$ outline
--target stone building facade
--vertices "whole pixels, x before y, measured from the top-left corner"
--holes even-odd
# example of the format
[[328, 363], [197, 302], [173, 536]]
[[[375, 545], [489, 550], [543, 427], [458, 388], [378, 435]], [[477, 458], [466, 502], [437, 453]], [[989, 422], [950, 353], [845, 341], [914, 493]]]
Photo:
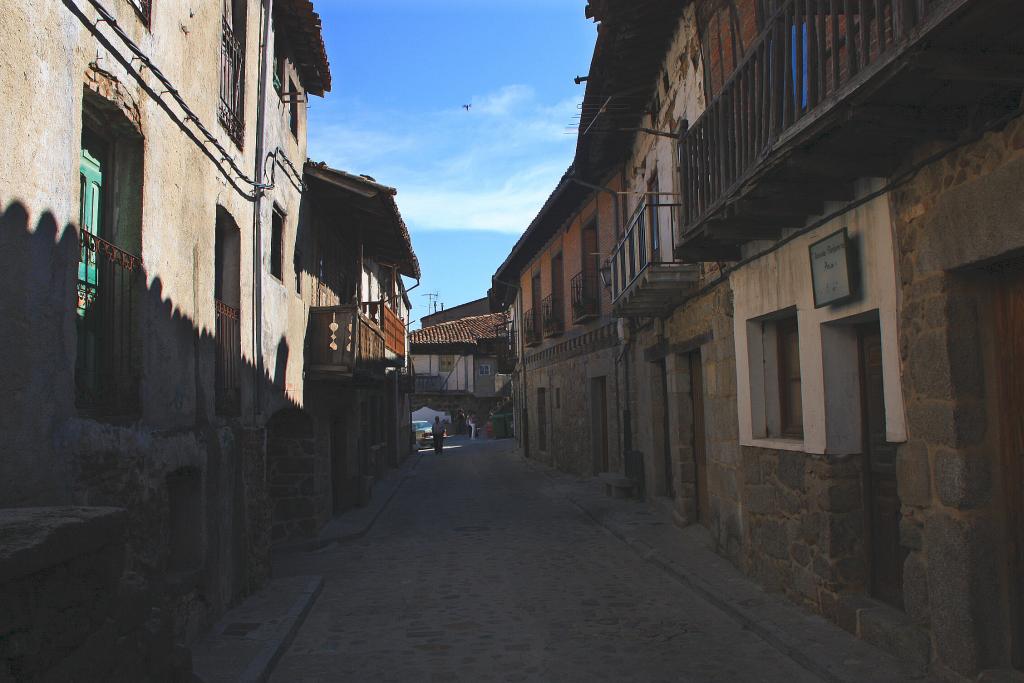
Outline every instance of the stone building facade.
[[[0, 165], [0, 262], [3, 266], [1, 346], [5, 355], [0, 425], [7, 449], [0, 463], [0, 524], [16, 536], [26, 514], [64, 539], [80, 523], [92, 544], [47, 554], [0, 580], [48, 586], [70, 564], [96, 565], [91, 577], [134, 638], [102, 629], [93, 639], [112, 638], [124, 652], [118, 661], [104, 659], [82, 623], [69, 624], [57, 652], [37, 633], [23, 631], [41, 615], [21, 613], [0, 626], [0, 678], [77, 667], [105, 680], [138, 680], [139, 669], [170, 680], [188, 673], [187, 645], [227, 609], [264, 582], [285, 461], [272, 458], [276, 423], [296, 424], [289, 414], [310, 409], [317, 396], [304, 378], [305, 350], [310, 339], [312, 252], [302, 247], [310, 196], [304, 176], [308, 98], [330, 91], [331, 78], [318, 15], [306, 0], [278, 0], [272, 5], [254, 0], [197, 3], [139, 0], [2, 2], [0, 24], [11, 44], [0, 62], [0, 87], [7, 120], [25, 128]], [[403, 288], [394, 268], [417, 278], [418, 266], [390, 195], [385, 203], [393, 242], [367, 258], [366, 279]], [[374, 384], [383, 406], [404, 400], [396, 370]], [[365, 316], [380, 333], [382, 363], [395, 368], [405, 363], [384, 351], [383, 318], [367, 295]], [[298, 488], [317, 512], [326, 505], [302, 485]], [[408, 304], [391, 301], [396, 318], [408, 319]], [[38, 537], [38, 548], [53, 547], [53, 537]], [[122, 564], [95, 558], [98, 548]], [[331, 429], [320, 425], [314, 434], [326, 440]], [[23, 604], [26, 611], [59, 606]]]
[[[621, 220], [603, 266], [611, 282], [610, 319], [618, 324], [613, 349], [622, 435], [614, 463], [680, 524], [705, 525], [714, 548], [767, 587], [947, 680], [1021, 674], [1021, 554], [1021, 335], [1020, 220], [1021, 83], [1018, 56], [994, 66], [980, 54], [1010, 54], [1024, 27], [1011, 4], [950, 0], [922, 5], [882, 3], [882, 11], [850, 17], [828, 6], [805, 15], [798, 2], [641, 2], [628, 7], [592, 0], [587, 13], [600, 22], [572, 175], [617, 195]], [[524, 410], [534, 424], [540, 407], [529, 387], [529, 348], [522, 348]], [[571, 416], [553, 415], [551, 428], [580, 443], [587, 429]], [[592, 472], [569, 447], [545, 459], [583, 474]], [[528, 282], [521, 282], [515, 311], [529, 305]], [[541, 214], [557, 206], [558, 189]]]
[[519, 359], [513, 375], [514, 409], [518, 438], [527, 456], [564, 470], [592, 474], [621, 470], [621, 422], [615, 409], [617, 392], [622, 390], [617, 380], [618, 329], [612, 318], [609, 290], [601, 282], [600, 265], [609, 255], [621, 221], [618, 196], [574, 175], [570, 169], [495, 275], [490, 295], [492, 304], [509, 310]]

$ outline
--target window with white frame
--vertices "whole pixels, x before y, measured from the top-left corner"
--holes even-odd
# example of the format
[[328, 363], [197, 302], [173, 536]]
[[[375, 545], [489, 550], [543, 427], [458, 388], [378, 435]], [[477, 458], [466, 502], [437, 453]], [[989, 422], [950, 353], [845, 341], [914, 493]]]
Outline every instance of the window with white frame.
[[799, 335], [799, 328], [796, 312], [790, 310], [764, 318], [748, 321], [748, 346], [751, 398], [751, 425], [753, 438], [803, 439], [803, 414]]
[[492, 366], [488, 363], [480, 363], [478, 366], [478, 371], [480, 376], [488, 376], [492, 374]]

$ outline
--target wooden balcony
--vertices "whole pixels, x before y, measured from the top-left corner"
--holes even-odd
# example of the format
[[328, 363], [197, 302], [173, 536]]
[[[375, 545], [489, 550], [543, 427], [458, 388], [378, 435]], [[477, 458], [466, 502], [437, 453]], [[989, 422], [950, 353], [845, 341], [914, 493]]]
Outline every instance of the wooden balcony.
[[648, 225], [652, 215], [657, 215], [659, 220], [669, 219], [670, 233], [675, 231], [671, 220], [671, 211], [667, 208], [642, 203], [635, 211], [624, 235], [612, 253], [612, 287], [613, 313], [625, 317], [657, 316], [666, 313], [681, 302], [698, 278], [699, 272], [696, 266], [672, 260], [672, 245], [660, 245], [656, 251], [651, 238], [653, 232]]
[[911, 148], [932, 140], [952, 140], [969, 133], [973, 125], [1007, 115], [1017, 106], [1024, 81], [1024, 13], [1014, 0], [781, 0], [741, 62], [703, 114], [683, 133], [678, 150], [682, 189], [681, 227], [676, 254], [687, 260], [737, 260], [744, 241], [779, 238], [783, 229], [802, 227], [810, 217], [824, 213], [825, 202], [852, 200], [852, 181], [861, 177], [888, 177], [898, 172]]
[[356, 375], [381, 374], [386, 363], [385, 334], [375, 322], [355, 305], [311, 307], [307, 332], [306, 373], [312, 379], [347, 379]]
[[385, 346], [386, 360], [389, 365], [399, 367], [405, 365], [406, 351], [406, 327], [404, 321], [392, 308], [381, 301], [362, 303], [362, 312], [377, 324], [384, 334], [385, 338]]

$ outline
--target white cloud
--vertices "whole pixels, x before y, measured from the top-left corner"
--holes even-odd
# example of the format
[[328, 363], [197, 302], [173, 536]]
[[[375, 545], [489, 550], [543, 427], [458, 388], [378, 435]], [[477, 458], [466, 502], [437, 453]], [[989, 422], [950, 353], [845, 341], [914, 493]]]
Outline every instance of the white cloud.
[[510, 85], [502, 88], [497, 92], [473, 98], [471, 113], [485, 114], [495, 116], [505, 116], [510, 114], [517, 106], [529, 103], [535, 95], [533, 89], [524, 85]]
[[512, 84], [472, 98], [473, 107], [467, 112], [461, 107], [415, 115], [404, 112], [365, 111], [342, 113], [337, 105], [332, 112], [317, 112], [317, 118], [336, 117], [334, 121], [314, 122], [309, 155], [354, 173], [366, 173], [399, 190], [398, 203], [408, 224], [414, 230], [469, 230], [522, 232], [532, 220], [570, 162], [575, 148], [575, 136], [565, 134], [579, 101], [541, 102], [531, 87]]
[[517, 233], [522, 232], [533, 219], [554, 188], [564, 171], [564, 167], [545, 164], [521, 172], [505, 180], [500, 186], [487, 189], [455, 186], [433, 187], [409, 187], [399, 190], [398, 201], [404, 216], [409, 224], [424, 230], [478, 230]]

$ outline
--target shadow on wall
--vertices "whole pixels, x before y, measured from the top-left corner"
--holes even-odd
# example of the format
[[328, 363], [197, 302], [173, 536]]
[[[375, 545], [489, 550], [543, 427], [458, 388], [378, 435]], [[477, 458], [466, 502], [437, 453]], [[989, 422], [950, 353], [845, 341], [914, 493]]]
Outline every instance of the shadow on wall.
[[[0, 385], [0, 432], [5, 442], [0, 464], [0, 519], [23, 508], [67, 505], [124, 508], [124, 526], [110, 532], [109, 544], [125, 544], [125, 563], [120, 582], [133, 588], [127, 593], [109, 585], [111, 605], [130, 592], [133, 604], [151, 607], [169, 625], [168, 644], [191, 641], [229, 606], [260, 586], [268, 578], [272, 499], [267, 484], [266, 434], [261, 423], [248, 418], [218, 416], [215, 396], [236, 381], [241, 396], [263, 395], [265, 403], [296, 411], [300, 408], [280, 393], [290, 353], [283, 339], [278, 341], [274, 378], [264, 371], [257, 380], [254, 364], [240, 353], [226, 354], [220, 318], [215, 331], [201, 329], [164, 295], [159, 278], [147, 285], [141, 261], [130, 279], [115, 273], [132, 269], [115, 247], [82, 244], [77, 225], [60, 226], [50, 211], [35, 219], [19, 200], [0, 207]], [[34, 638], [26, 651], [4, 653], [4, 627], [0, 625], [0, 661], [17, 655], [20, 671], [49, 671], [89, 633], [62, 634], [59, 652], [51, 638]], [[27, 602], [18, 618], [31, 625], [39, 622]], [[208, 299], [199, 299], [214, 308], [212, 280]], [[40, 576], [56, 567], [39, 567]], [[130, 612], [147, 617], [146, 608]]]

